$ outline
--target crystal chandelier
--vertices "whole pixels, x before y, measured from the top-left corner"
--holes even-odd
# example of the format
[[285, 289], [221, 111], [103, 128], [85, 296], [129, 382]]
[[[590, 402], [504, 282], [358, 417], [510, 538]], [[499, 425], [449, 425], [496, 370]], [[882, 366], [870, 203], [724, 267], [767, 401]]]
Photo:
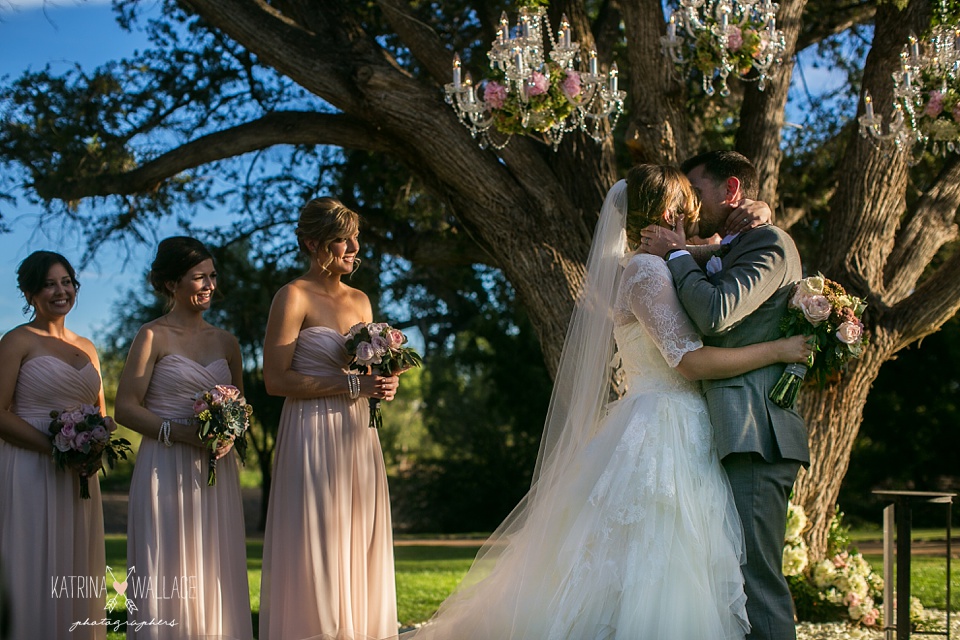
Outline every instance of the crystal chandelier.
[[[488, 55], [492, 69], [490, 77], [475, 85], [469, 73], [462, 75], [460, 56], [455, 55], [453, 63], [453, 81], [445, 86], [446, 101], [452, 105], [458, 117], [484, 149], [489, 145], [499, 150], [507, 145], [513, 134], [536, 136], [551, 144], [555, 152], [565, 133], [581, 130], [599, 143], [608, 137], [622, 113], [626, 93], [618, 89], [618, 70], [615, 62], [606, 76], [598, 72], [596, 51], [590, 51], [585, 68], [578, 43], [572, 41], [571, 29], [565, 14], [555, 38], [543, 7], [525, 7], [520, 9], [519, 21], [512, 33], [506, 14], [502, 13], [496, 36]], [[549, 43], [549, 51], [545, 50], [545, 36]]]
[[960, 25], [939, 24], [932, 29], [925, 42], [921, 42], [912, 34], [900, 54], [900, 70], [893, 74], [894, 115], [885, 134], [881, 129], [881, 116], [874, 115], [869, 93], [865, 94], [865, 115], [860, 116], [860, 134], [871, 139], [879, 146], [889, 146], [891, 142], [898, 148], [908, 147], [912, 155], [921, 154], [929, 146], [934, 155], [952, 153], [960, 149]]
[[703, 73], [703, 88], [707, 95], [714, 95], [714, 82], [719, 78], [721, 96], [726, 97], [730, 94], [727, 82], [729, 76], [758, 81], [758, 90], [764, 90], [766, 80], [773, 67], [781, 63], [785, 44], [783, 32], [776, 25], [776, 14], [779, 5], [769, 0], [680, 0], [680, 6], [670, 14], [666, 36], [661, 37], [662, 50], [677, 64], [685, 64], [688, 59]]

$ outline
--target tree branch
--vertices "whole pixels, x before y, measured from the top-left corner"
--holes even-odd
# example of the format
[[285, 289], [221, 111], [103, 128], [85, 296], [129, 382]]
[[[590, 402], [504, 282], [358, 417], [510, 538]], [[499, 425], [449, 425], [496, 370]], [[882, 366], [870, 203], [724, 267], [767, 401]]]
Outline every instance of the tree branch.
[[419, 20], [409, 11], [409, 6], [400, 0], [377, 0], [387, 20], [410, 51], [420, 62], [436, 82], [441, 85], [450, 81], [452, 65], [452, 53], [443, 46], [435, 31]]
[[884, 295], [886, 304], [894, 304], [909, 296], [925, 269], [943, 245], [957, 237], [956, 213], [960, 203], [960, 159], [952, 154], [932, 186], [922, 196], [913, 213], [898, 232], [896, 242], [885, 268], [886, 289]]
[[960, 251], [956, 251], [933, 274], [917, 287], [914, 293], [897, 304], [893, 311], [891, 323], [900, 336], [900, 341], [895, 348], [898, 350], [936, 331], [960, 310], [960, 280], [957, 276], [960, 271]]
[[876, 13], [876, 2], [858, 2], [846, 5], [836, 6], [829, 2], [816, 2], [810, 1], [805, 11], [809, 14], [816, 14], [816, 19], [805, 20], [796, 45], [796, 51], [802, 51], [808, 47], [816, 44], [827, 38], [844, 32], [856, 25], [869, 23], [873, 20]]
[[60, 179], [46, 183], [42, 177], [35, 176], [33, 187], [42, 199], [76, 200], [89, 196], [125, 195], [156, 190], [161, 182], [189, 169], [208, 163], [281, 144], [302, 145], [330, 145], [375, 151], [389, 151], [391, 147], [383, 136], [379, 136], [363, 123], [344, 115], [303, 112], [282, 112], [267, 115], [258, 120], [198, 138], [124, 173], [94, 176], [66, 182]]
[[337, 32], [330, 29], [331, 21], [315, 7], [314, 14], [318, 17], [307, 22], [312, 28], [327, 29], [322, 32], [312, 32], [303, 27], [302, 23], [280, 13], [264, 0], [184, 0], [192, 9], [209, 23], [235, 39], [269, 66], [341, 109], [359, 108], [353, 79], [343, 71], [352, 68], [351, 59], [357, 52], [341, 47], [342, 37], [337, 38]]

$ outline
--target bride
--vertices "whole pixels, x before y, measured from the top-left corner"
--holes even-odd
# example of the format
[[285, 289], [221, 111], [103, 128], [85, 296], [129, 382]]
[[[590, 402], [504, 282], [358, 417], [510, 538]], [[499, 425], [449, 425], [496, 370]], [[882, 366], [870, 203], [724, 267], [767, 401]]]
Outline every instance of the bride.
[[[574, 312], [564, 346], [531, 490], [486, 543], [458, 590], [443, 603], [434, 618], [411, 635], [417, 639], [564, 639], [687, 640], [742, 639], [749, 630], [740, 565], [744, 557], [741, 528], [727, 481], [714, 447], [706, 406], [695, 380], [730, 377], [776, 362], [803, 362], [811, 351], [802, 336], [733, 349], [704, 347], [677, 299], [670, 273], [661, 257], [635, 253], [641, 229], [651, 224], [672, 227], [696, 224], [699, 204], [687, 179], [677, 168], [641, 164], [611, 188], [604, 202], [588, 260], [586, 286]], [[615, 349], [625, 377], [626, 394], [607, 405], [611, 362]]]

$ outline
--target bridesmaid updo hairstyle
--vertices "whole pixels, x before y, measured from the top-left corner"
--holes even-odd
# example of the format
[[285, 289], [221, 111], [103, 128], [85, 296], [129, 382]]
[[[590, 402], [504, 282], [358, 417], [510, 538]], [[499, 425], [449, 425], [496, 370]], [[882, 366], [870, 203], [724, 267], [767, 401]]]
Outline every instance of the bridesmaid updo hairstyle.
[[147, 278], [157, 294], [169, 299], [173, 296], [168, 285], [179, 281], [190, 269], [204, 261], [213, 259], [212, 255], [203, 243], [191, 237], [183, 236], [175, 236], [164, 239], [159, 243], [156, 255]]
[[[358, 233], [359, 229], [360, 216], [336, 199], [328, 196], [310, 200], [301, 208], [296, 233], [300, 251], [307, 256], [315, 257], [317, 252], [310, 249], [307, 242], [316, 241], [316, 246], [325, 250], [330, 244], [339, 239], [352, 237]], [[320, 265], [323, 269], [332, 262], [332, 256], [328, 256], [326, 262]], [[354, 268], [358, 267], [360, 260], [355, 260]]]
[[639, 247], [642, 229], [652, 224], [659, 224], [662, 215], [665, 211], [670, 212], [674, 221], [681, 215], [688, 230], [699, 218], [699, 201], [686, 175], [677, 168], [665, 165], [642, 164], [632, 167], [627, 175], [628, 191], [628, 209], [626, 223], [626, 232], [628, 241], [631, 247]]
[[22, 310], [24, 314], [28, 313], [31, 307], [31, 298], [44, 288], [50, 268], [56, 264], [62, 265], [71, 279], [76, 291], [81, 287], [76, 275], [76, 271], [67, 259], [59, 253], [43, 250], [39, 250], [32, 253], [20, 263], [17, 272], [17, 285], [25, 300], [25, 304]]

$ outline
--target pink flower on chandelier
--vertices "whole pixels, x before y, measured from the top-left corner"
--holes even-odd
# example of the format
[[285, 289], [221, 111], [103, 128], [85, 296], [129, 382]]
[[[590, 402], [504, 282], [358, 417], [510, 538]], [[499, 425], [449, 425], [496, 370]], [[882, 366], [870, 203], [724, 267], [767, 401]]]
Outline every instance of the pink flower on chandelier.
[[549, 89], [549, 78], [545, 75], [537, 71], [532, 72], [529, 80], [527, 84], [527, 96], [534, 96], [546, 94]]
[[568, 69], [561, 85], [562, 90], [567, 97], [572, 99], [580, 95], [582, 89], [580, 75], [576, 71]]
[[742, 47], [744, 42], [741, 30], [737, 25], [730, 25], [727, 29], [727, 48], [733, 52], [739, 51]]
[[932, 118], [936, 118], [943, 110], [943, 94], [937, 90], [933, 90], [929, 92], [929, 100], [924, 110], [924, 114]]
[[486, 83], [484, 91], [484, 101], [492, 108], [497, 109], [502, 108], [507, 98], [507, 91], [506, 87], [495, 81], [491, 80]]

